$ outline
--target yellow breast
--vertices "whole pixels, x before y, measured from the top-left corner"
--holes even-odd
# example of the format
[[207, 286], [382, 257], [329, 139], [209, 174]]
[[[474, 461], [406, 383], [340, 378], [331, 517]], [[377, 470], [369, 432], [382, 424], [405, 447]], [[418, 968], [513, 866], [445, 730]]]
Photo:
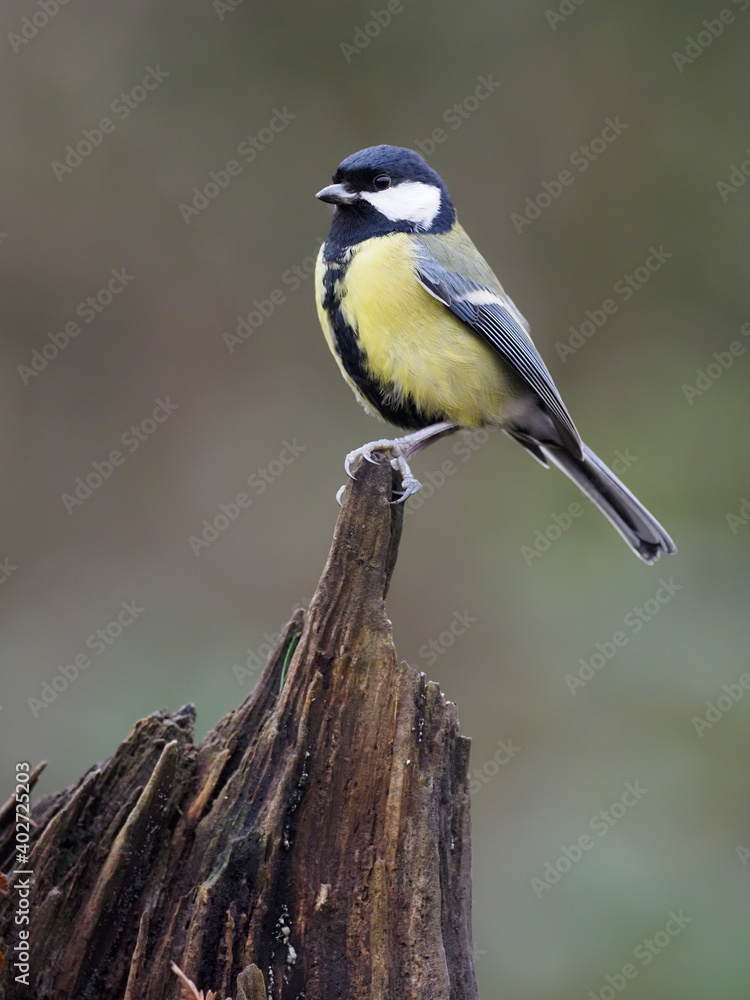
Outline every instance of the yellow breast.
[[414, 242], [405, 234], [394, 234], [364, 242], [353, 248], [351, 261], [342, 282], [341, 313], [357, 334], [371, 374], [376, 380], [393, 385], [397, 394], [411, 397], [424, 413], [436, 419], [449, 419], [463, 426], [474, 427], [501, 417], [513, 393], [500, 360], [494, 351], [421, 286], [417, 280]]

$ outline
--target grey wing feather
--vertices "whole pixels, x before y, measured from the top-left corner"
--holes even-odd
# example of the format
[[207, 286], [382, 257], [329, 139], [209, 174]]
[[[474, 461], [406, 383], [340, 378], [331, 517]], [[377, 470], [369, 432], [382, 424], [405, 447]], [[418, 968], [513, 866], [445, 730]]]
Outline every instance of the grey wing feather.
[[494, 288], [463, 277], [457, 273], [444, 267], [419, 243], [417, 278], [424, 288], [447, 307], [451, 312], [487, 342], [534, 393], [551, 419], [564, 444], [578, 459], [583, 456], [581, 439], [545, 365], [524, 329], [525, 322], [509, 298]]

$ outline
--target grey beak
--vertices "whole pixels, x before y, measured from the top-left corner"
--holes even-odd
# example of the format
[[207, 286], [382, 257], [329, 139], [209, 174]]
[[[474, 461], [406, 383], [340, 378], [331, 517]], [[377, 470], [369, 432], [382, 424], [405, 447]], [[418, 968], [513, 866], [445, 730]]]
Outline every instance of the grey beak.
[[336, 205], [350, 205], [358, 199], [358, 193], [354, 191], [347, 185], [343, 183], [329, 185], [318, 192], [315, 197], [325, 202]]

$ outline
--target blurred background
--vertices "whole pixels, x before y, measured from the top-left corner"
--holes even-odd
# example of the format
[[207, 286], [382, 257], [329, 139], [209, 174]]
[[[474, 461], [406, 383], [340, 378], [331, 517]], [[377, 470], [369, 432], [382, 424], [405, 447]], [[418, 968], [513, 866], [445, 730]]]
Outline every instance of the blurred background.
[[[747, 105], [750, 4], [611, 3], [448, 3], [444, 0], [306, 5], [223, 2], [108, 5], [7, 0], [2, 31], [2, 379], [2, 684], [0, 800], [10, 794], [15, 760], [49, 761], [39, 792], [62, 788], [113, 751], [137, 719], [160, 707], [196, 703], [200, 737], [251, 690], [269, 643], [294, 608], [312, 595], [329, 548], [345, 452], [384, 433], [357, 405], [326, 348], [313, 307], [312, 259], [329, 225], [330, 209], [313, 198], [345, 155], [381, 141], [420, 149], [446, 180], [464, 224], [525, 315], [580, 431], [674, 535], [680, 553], [648, 569], [560, 473], [544, 471], [503, 434], [439, 442], [413, 463], [425, 490], [411, 502], [388, 608], [399, 655], [440, 683], [471, 739], [475, 950], [481, 994], [520, 1000], [744, 998], [750, 989], [746, 934], [750, 844], [750, 695], [739, 681], [748, 669], [750, 303], [747, 295], [750, 133]], [[253, 501], [218, 532], [209, 525], [242, 491]]]

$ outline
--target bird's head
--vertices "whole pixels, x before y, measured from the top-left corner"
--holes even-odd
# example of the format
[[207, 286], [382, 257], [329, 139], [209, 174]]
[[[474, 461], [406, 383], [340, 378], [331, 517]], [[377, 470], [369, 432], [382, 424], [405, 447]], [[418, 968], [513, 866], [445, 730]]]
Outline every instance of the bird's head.
[[419, 154], [409, 149], [387, 145], [378, 145], [361, 150], [342, 161], [333, 177], [333, 183], [317, 193], [316, 197], [335, 206], [334, 226], [346, 231], [348, 241], [353, 242], [392, 232], [423, 233], [446, 233], [455, 221], [455, 211], [444, 182]]

